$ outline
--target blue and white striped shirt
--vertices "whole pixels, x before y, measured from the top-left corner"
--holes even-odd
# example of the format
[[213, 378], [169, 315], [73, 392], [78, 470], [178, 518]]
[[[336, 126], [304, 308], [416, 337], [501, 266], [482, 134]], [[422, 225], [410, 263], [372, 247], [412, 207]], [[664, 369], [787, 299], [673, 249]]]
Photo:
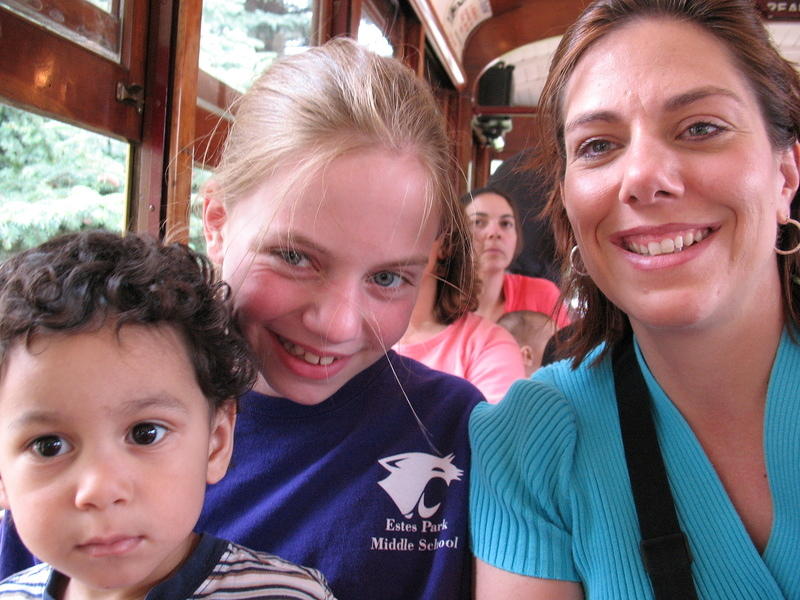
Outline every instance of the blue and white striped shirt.
[[[198, 545], [183, 565], [168, 579], [160, 583], [148, 592], [145, 600], [211, 600], [224, 598], [230, 600], [290, 599], [295, 600], [335, 600], [322, 574], [313, 569], [299, 566], [268, 553], [258, 552], [204, 533]], [[59, 600], [56, 590], [62, 589], [65, 576], [46, 564], [40, 564], [12, 576], [0, 583], [0, 600]]]

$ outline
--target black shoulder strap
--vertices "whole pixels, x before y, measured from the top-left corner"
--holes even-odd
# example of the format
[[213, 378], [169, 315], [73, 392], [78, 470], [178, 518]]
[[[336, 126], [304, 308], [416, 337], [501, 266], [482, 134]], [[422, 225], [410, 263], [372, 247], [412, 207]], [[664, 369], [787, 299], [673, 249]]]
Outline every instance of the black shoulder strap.
[[649, 393], [635, 357], [632, 335], [630, 331], [615, 347], [613, 354], [613, 369], [621, 430], [628, 470], [637, 511], [641, 537], [640, 552], [657, 600], [695, 600], [697, 597], [691, 573], [691, 558], [686, 536], [680, 528], [652, 417]]

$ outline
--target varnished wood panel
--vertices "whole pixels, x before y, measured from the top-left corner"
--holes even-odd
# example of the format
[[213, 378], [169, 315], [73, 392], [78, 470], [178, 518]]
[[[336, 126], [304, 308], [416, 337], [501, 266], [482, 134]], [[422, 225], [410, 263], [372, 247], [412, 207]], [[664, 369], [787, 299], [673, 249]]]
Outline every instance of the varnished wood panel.
[[172, 90], [170, 108], [170, 127], [167, 169], [167, 186], [165, 236], [169, 241], [188, 242], [188, 225], [194, 152], [200, 40], [200, 28], [202, 13], [202, 0], [181, 0], [173, 46]]
[[116, 102], [116, 82], [129, 82], [129, 72], [119, 65], [61, 37], [55, 35], [0, 7], [0, 96], [21, 107], [111, 136], [132, 140], [141, 140], [141, 117], [135, 107]]
[[500, 56], [511, 50], [531, 42], [557, 35], [561, 35], [578, 16], [586, 4], [585, 0], [522, 0], [516, 7], [500, 12], [496, 10], [495, 2], [492, 3], [495, 15], [478, 25], [468, 40], [463, 53], [463, 62], [468, 81], [467, 88], [474, 90], [479, 77], [486, 68]]
[[40, 22], [44, 27], [67, 31], [74, 35], [86, 38], [96, 44], [101, 48], [116, 55], [120, 52], [121, 36], [121, 15], [117, 15], [117, 10], [112, 14], [101, 9], [84, 0], [38, 0], [34, 1], [16, 0], [9, 0], [9, 5], [21, 13]]

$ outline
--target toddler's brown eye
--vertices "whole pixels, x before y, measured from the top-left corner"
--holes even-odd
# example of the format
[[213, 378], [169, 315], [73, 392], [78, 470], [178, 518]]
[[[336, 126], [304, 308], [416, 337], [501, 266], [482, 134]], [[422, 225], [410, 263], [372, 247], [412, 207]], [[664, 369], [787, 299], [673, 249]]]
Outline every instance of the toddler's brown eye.
[[140, 445], [150, 445], [160, 440], [164, 435], [166, 431], [163, 426], [153, 423], [141, 423], [134, 426], [131, 430], [130, 437], [133, 443]]
[[69, 444], [61, 438], [54, 435], [39, 437], [31, 443], [31, 447], [35, 453], [43, 457], [52, 457], [57, 456], [69, 450]]

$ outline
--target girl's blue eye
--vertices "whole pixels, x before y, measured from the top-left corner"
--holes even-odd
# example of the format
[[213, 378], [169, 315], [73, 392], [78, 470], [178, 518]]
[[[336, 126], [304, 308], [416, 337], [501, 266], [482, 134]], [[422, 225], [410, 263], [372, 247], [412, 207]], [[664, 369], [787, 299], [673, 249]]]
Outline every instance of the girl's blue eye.
[[135, 424], [131, 429], [129, 438], [134, 444], [141, 445], [150, 445], [162, 440], [167, 430], [164, 426], [148, 422]]
[[392, 288], [400, 286], [403, 282], [403, 278], [399, 275], [395, 273], [387, 271], [382, 271], [374, 275], [372, 279], [379, 286], [387, 288]]
[[295, 250], [291, 249], [283, 249], [280, 253], [284, 261], [293, 266], [299, 265], [305, 258], [303, 254]]
[[47, 435], [35, 439], [30, 445], [30, 447], [34, 453], [42, 457], [49, 458], [61, 455], [72, 449], [72, 447], [67, 441], [60, 437], [55, 435]]

